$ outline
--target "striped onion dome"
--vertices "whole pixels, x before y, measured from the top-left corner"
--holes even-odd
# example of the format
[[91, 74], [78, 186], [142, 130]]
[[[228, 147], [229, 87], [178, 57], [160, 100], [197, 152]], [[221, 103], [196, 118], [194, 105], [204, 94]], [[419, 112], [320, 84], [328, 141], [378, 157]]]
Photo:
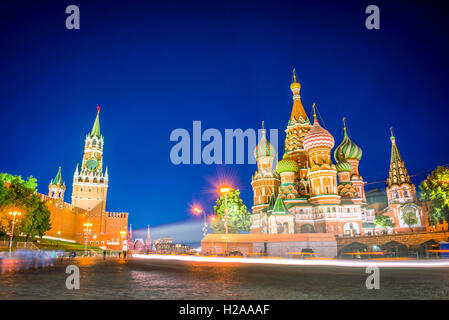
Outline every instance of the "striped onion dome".
[[275, 155], [275, 151], [274, 147], [273, 147], [266, 138], [266, 137], [265, 129], [262, 130], [262, 137], [254, 150], [254, 155], [257, 160], [261, 157], [268, 157], [266, 156], [274, 157]]
[[280, 161], [278, 163], [276, 167], [276, 171], [280, 174], [284, 172], [295, 172], [298, 170], [298, 166], [297, 162], [292, 159], [285, 153], [283, 159]]
[[305, 136], [303, 142], [304, 149], [308, 152], [311, 149], [317, 147], [327, 147], [332, 150], [335, 142], [333, 137], [327, 130], [320, 126], [318, 121], [315, 116], [314, 124], [307, 134]]
[[348, 162], [344, 160], [342, 161], [341, 161], [336, 164], [336, 168], [337, 172], [351, 172], [352, 170], [352, 165]]
[[345, 129], [345, 134], [343, 140], [339, 146], [336, 149], [334, 153], [334, 158], [339, 162], [346, 160], [358, 160], [360, 161], [362, 157], [362, 152], [361, 148], [357, 146], [354, 142], [351, 141], [347, 134]]

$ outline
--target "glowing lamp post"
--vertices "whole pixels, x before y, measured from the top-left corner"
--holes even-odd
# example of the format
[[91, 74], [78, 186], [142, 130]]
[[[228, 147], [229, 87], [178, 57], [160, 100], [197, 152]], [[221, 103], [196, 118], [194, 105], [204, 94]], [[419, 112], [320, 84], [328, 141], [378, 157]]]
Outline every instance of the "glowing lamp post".
[[127, 232], [125, 230], [121, 230], [120, 233], [120, 235], [122, 239], [122, 247], [123, 249], [125, 239]]
[[10, 210], [9, 214], [12, 218], [12, 227], [10, 235], [9, 253], [9, 256], [13, 255], [12, 254], [12, 244], [14, 229], [15, 224], [16, 220], [16, 216], [18, 219], [21, 215], [21, 212], [16, 212], [18, 211], [11, 212]]
[[205, 210], [204, 212], [200, 207], [194, 207], [193, 210], [195, 215], [199, 216], [202, 212], [204, 216], [203, 237], [205, 237], [207, 233], [207, 228], [208, 226], [206, 216]]
[[[225, 214], [225, 232], [226, 236], [228, 234], [228, 230], [229, 218], [227, 204], [227, 195], [230, 193], [231, 189], [230, 187], [221, 187], [219, 192], [225, 196], [225, 210], [224, 208]], [[228, 250], [228, 245], [227, 236], [226, 239], [226, 244], [225, 253], [227, 256]]]
[[85, 245], [85, 255], [87, 255], [87, 244], [89, 235], [92, 230], [90, 228], [92, 227], [92, 223], [88, 222], [90, 221], [88, 219], [87, 222], [83, 224], [84, 228]]
[[220, 193], [224, 195], [225, 197], [225, 210], [224, 208], [225, 214], [225, 234], [228, 234], [228, 224], [229, 218], [228, 214], [227, 201], [227, 196], [228, 194], [231, 190], [231, 188], [227, 187], [223, 187], [221, 188], [220, 189]]

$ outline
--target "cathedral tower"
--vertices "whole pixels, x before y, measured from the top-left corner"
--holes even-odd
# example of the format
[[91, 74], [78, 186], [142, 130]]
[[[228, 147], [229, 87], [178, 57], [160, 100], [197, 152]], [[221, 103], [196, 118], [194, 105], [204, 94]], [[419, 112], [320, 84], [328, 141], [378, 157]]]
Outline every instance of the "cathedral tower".
[[396, 144], [396, 140], [392, 128], [391, 129], [391, 144], [392, 142], [390, 165], [389, 176], [386, 189], [389, 207], [390, 211], [386, 214], [392, 218], [395, 225], [395, 230], [400, 232], [403, 230], [409, 232], [409, 227], [404, 220], [404, 215], [414, 215], [417, 219], [417, 223], [412, 227], [424, 228], [425, 223], [425, 219], [423, 215], [422, 210], [417, 204], [416, 190], [414, 185], [411, 180]]
[[271, 196], [276, 194], [279, 187], [280, 181], [279, 177], [275, 171], [274, 172], [273, 164], [275, 156], [275, 149], [269, 142], [266, 137], [266, 132], [262, 121], [262, 136], [254, 151], [254, 155], [256, 159], [258, 168], [252, 178], [252, 185], [254, 196], [254, 201], [253, 212], [259, 212], [268, 206]]
[[104, 167], [103, 158], [104, 137], [100, 134], [100, 127], [99, 116], [100, 108], [98, 105], [97, 110], [97, 115], [94, 124], [90, 133], [86, 135], [84, 149], [84, 153], [80, 170], [77, 164], [73, 180], [72, 203], [75, 206], [90, 211], [94, 209], [98, 210], [105, 211], [108, 183], [108, 174], [107, 169], [103, 172]]
[[303, 146], [303, 141], [305, 136], [310, 129], [311, 125], [301, 101], [300, 92], [301, 86], [296, 77], [295, 68], [293, 72], [292, 82], [290, 88], [293, 94], [293, 105], [291, 115], [286, 129], [285, 148], [285, 153], [288, 154], [289, 158], [297, 162], [298, 166], [298, 171], [296, 174], [296, 179], [295, 183], [301, 197], [308, 195], [307, 191], [309, 188], [307, 178], [307, 153]]
[[414, 185], [411, 180], [396, 144], [396, 139], [391, 128], [391, 137], [390, 137], [392, 145], [391, 152], [390, 166], [389, 177], [387, 183], [387, 195], [389, 204], [398, 203], [402, 203], [416, 201], [416, 190]]
[[48, 196], [54, 199], [58, 200], [62, 202], [64, 201], [64, 194], [66, 187], [65, 188], [65, 183], [62, 179], [61, 171], [61, 167], [60, 166], [57, 174], [55, 178], [50, 182], [49, 187], [49, 191]]
[[340, 197], [337, 190], [337, 181], [336, 177], [337, 173], [335, 165], [332, 164], [330, 153], [334, 145], [334, 138], [327, 130], [321, 127], [317, 119], [314, 105], [313, 104], [314, 114], [314, 124], [304, 138], [303, 145], [308, 154], [309, 165], [308, 178], [311, 190], [311, 196], [309, 201], [314, 204], [340, 204]]
[[[334, 153], [334, 157], [337, 162], [341, 164], [337, 166], [341, 169], [346, 169], [348, 166], [344, 164], [345, 162], [350, 164], [351, 169], [350, 174], [350, 181], [356, 192], [352, 194], [346, 193], [346, 196], [350, 196], [352, 201], [358, 203], [365, 203], [366, 201], [365, 193], [364, 188], [364, 182], [362, 177], [359, 173], [359, 163], [362, 157], [362, 152], [361, 148], [354, 143], [349, 137], [347, 133], [345, 118], [343, 118], [344, 137], [340, 145], [336, 149]], [[345, 174], [341, 174], [342, 177], [347, 175]], [[340, 186], [342, 182], [340, 178]]]

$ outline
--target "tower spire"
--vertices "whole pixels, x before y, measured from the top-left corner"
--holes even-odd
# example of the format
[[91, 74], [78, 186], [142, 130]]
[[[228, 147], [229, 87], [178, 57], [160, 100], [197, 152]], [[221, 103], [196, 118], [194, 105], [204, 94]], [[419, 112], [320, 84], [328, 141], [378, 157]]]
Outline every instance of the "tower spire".
[[400, 154], [396, 143], [394, 134], [392, 126], [390, 129], [392, 146], [391, 150], [390, 169], [388, 183], [388, 187], [391, 187], [393, 185], [401, 185], [405, 183], [411, 184], [411, 180], [409, 175], [407, 171], [403, 160]]
[[292, 124], [296, 122], [300, 122], [303, 123], [308, 121], [308, 118], [301, 101], [300, 96], [300, 90], [301, 86], [299, 82], [297, 80], [296, 73], [295, 69], [293, 69], [292, 80], [290, 87], [291, 90], [293, 94], [293, 104], [292, 111], [290, 119], [289, 124]]
[[56, 176], [52, 182], [53, 185], [63, 185], [63, 183], [61, 173], [61, 168], [59, 165], [59, 169], [58, 172]]
[[317, 121], [316, 109], [316, 105], [314, 102], [312, 106], [313, 110], [314, 121]]
[[344, 117], [342, 118], [344, 130], [344, 134], [347, 135], [346, 120], [346, 118]]
[[100, 125], [99, 118], [100, 106], [97, 106], [97, 115], [93, 126], [90, 135], [91, 137], [95, 136], [99, 138], [100, 136]]
[[395, 144], [395, 137], [393, 128], [391, 125], [390, 130], [390, 134], [391, 134], [390, 138], [393, 144]]

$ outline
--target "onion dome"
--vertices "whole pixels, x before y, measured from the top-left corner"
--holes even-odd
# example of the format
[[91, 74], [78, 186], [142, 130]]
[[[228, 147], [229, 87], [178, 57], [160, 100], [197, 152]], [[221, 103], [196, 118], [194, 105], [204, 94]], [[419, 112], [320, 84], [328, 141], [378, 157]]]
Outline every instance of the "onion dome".
[[317, 147], [326, 147], [332, 149], [335, 142], [333, 137], [327, 130], [320, 126], [316, 116], [315, 109], [315, 104], [313, 105], [314, 111], [314, 123], [312, 127], [309, 131], [305, 136], [303, 142], [304, 149], [308, 152], [311, 149]]
[[274, 157], [275, 155], [275, 150], [274, 148], [269, 142], [266, 138], [266, 132], [264, 128], [264, 124], [262, 121], [262, 137], [256, 147], [254, 151], [254, 155], [257, 160], [261, 157]]
[[352, 165], [348, 162], [344, 160], [342, 161], [341, 161], [336, 164], [336, 168], [337, 172], [351, 172], [352, 170]]
[[276, 167], [276, 171], [280, 174], [284, 172], [296, 172], [298, 169], [298, 165], [296, 161], [292, 159], [286, 154], [284, 154], [284, 156], [282, 160], [278, 162], [277, 166]]
[[336, 149], [334, 153], [334, 158], [335, 156], [336, 161], [340, 162], [346, 160], [358, 160], [360, 161], [362, 157], [362, 151], [360, 147], [358, 146], [353, 142], [352, 142], [347, 134], [346, 126], [343, 117], [344, 127], [344, 137], [341, 143]]

